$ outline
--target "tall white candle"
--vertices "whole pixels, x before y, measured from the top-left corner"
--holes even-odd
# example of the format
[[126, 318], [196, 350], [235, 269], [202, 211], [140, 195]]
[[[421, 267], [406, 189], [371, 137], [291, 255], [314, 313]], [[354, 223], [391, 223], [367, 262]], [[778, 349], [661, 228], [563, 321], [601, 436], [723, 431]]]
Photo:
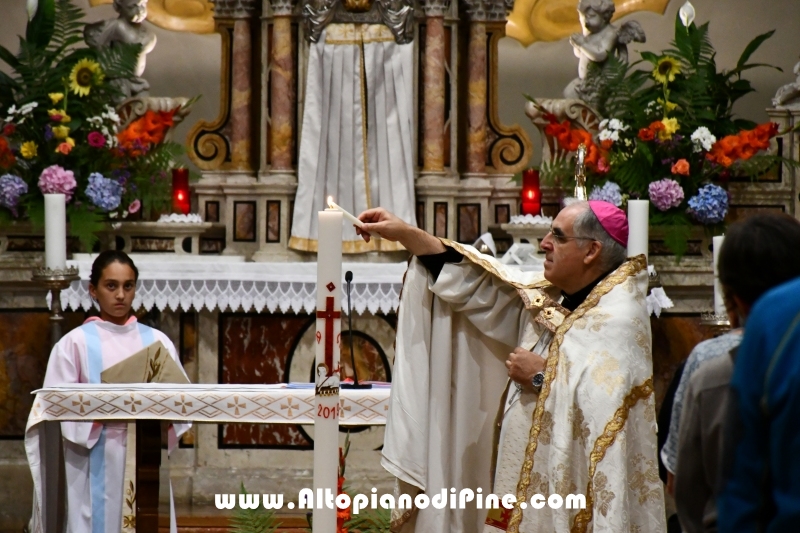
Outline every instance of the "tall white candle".
[[628, 248], [628, 256], [631, 257], [642, 254], [648, 257], [649, 233], [649, 200], [628, 200], [628, 223], [629, 227]]
[[716, 236], [712, 238], [713, 244], [713, 264], [714, 286], [714, 313], [717, 315], [726, 315], [726, 311], [723, 298], [722, 288], [719, 279], [719, 272], [718, 268], [719, 252], [722, 246], [724, 240], [724, 236]]
[[[332, 495], [329, 502], [336, 498], [339, 460], [338, 454], [340, 353], [342, 274], [342, 251], [343, 213], [333, 208], [318, 213], [317, 301], [316, 338], [316, 405], [314, 435], [314, 468], [313, 479], [315, 499], [329, 490]], [[313, 533], [336, 533], [336, 509], [325, 506], [323, 502], [315, 501], [313, 515]]]
[[66, 202], [64, 194], [44, 194], [45, 206], [45, 267], [52, 269], [64, 269], [66, 265]]

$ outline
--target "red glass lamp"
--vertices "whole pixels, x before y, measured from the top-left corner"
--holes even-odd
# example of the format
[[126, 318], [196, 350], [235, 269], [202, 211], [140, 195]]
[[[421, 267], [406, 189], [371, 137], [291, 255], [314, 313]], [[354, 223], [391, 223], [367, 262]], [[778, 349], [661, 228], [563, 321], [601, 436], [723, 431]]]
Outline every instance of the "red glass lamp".
[[177, 168], [172, 170], [172, 188], [173, 210], [175, 213], [188, 214], [191, 208], [189, 181], [189, 171], [185, 168]]
[[528, 169], [523, 172], [522, 195], [522, 215], [541, 215], [541, 193], [539, 176], [539, 172], [534, 169]]

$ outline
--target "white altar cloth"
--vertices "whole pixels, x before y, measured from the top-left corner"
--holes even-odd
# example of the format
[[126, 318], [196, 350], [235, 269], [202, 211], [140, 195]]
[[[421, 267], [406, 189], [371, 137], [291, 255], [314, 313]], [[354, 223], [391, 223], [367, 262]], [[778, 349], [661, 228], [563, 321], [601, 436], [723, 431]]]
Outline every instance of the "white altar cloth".
[[[83, 421], [134, 420], [139, 419], [217, 423], [275, 423], [314, 424], [315, 388], [291, 388], [284, 384], [271, 385], [193, 384], [179, 386], [172, 384], [73, 384], [34, 390], [35, 397], [25, 432], [42, 421]], [[340, 389], [340, 426], [385, 425], [389, 402], [390, 388]]]
[[[246, 311], [314, 312], [316, 308], [316, 262], [286, 262], [262, 263], [238, 261], [231, 257], [197, 257], [187, 260], [180, 256], [163, 257], [140, 254], [132, 256], [139, 270], [139, 281], [133, 307], [179, 310], [202, 309], [237, 310], [240, 306]], [[344, 263], [342, 272], [353, 271], [351, 294], [353, 310], [357, 313], [389, 313], [397, 310], [406, 263], [361, 263]], [[81, 279], [60, 293], [62, 308], [75, 310], [91, 308], [92, 304], [88, 291], [89, 277], [94, 256], [79, 254], [78, 260], [68, 261], [66, 265], [78, 267]], [[345, 283], [342, 279], [343, 302], [346, 302]]]

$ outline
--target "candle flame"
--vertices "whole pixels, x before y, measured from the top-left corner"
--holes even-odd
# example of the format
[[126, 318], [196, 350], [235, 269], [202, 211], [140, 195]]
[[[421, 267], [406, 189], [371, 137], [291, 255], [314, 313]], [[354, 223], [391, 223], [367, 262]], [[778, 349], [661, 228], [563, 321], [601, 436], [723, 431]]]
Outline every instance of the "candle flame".
[[329, 208], [333, 209], [334, 207], [333, 197], [332, 196], [328, 196], [327, 203]]
[[528, 197], [529, 199], [533, 199], [534, 195], [533, 196], [533, 192], [534, 191], [530, 190], [528, 192]]

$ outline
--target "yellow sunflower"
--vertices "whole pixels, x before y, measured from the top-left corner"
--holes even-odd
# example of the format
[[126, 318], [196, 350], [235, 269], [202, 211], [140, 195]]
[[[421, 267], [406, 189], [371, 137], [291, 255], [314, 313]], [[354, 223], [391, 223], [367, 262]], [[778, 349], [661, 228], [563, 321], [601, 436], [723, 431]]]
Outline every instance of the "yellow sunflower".
[[38, 151], [38, 147], [35, 141], [26, 141], [21, 145], [20, 150], [21, 155], [26, 159], [31, 159], [37, 156]]
[[655, 79], [660, 83], [665, 84], [668, 82], [673, 82], [676, 74], [680, 73], [680, 62], [674, 58], [666, 56], [659, 60], [652, 74]]
[[104, 77], [102, 70], [99, 64], [92, 60], [84, 58], [79, 61], [73, 68], [70, 74], [70, 88], [77, 96], [85, 96], [89, 94], [92, 86], [101, 83]]

